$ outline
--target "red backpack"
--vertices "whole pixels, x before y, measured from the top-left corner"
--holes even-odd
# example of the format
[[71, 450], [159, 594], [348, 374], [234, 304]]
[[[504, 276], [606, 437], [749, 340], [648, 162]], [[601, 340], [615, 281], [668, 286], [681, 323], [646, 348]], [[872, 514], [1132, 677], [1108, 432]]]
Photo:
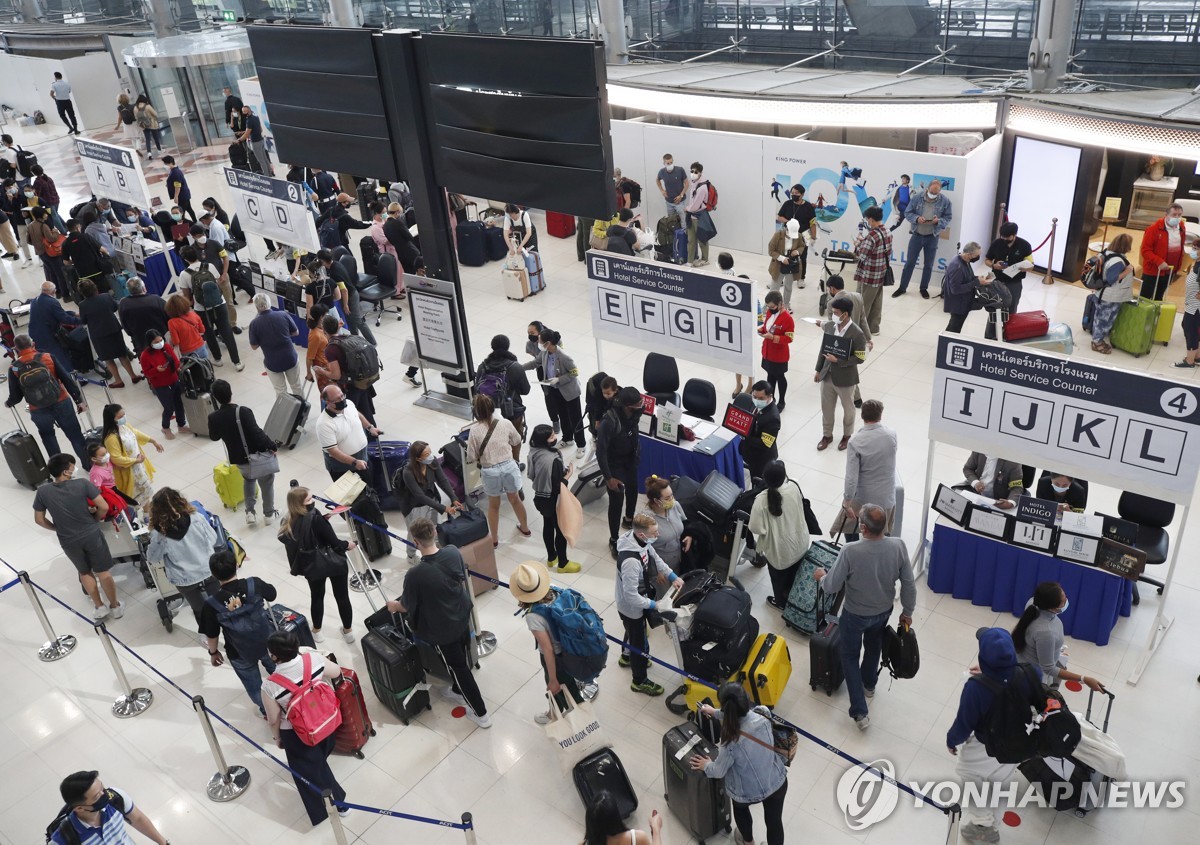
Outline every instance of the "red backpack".
[[313, 680], [311, 669], [311, 654], [302, 654], [303, 680], [298, 686], [280, 674], [273, 674], [268, 678], [292, 694], [285, 711], [285, 715], [299, 739], [308, 746], [316, 746], [334, 733], [341, 724], [342, 720], [338, 699], [331, 685], [323, 680]]

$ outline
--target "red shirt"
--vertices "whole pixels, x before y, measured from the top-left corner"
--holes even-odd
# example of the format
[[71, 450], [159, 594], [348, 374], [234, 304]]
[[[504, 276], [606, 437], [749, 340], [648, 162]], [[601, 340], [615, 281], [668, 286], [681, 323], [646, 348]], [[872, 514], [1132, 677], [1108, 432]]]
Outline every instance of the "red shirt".
[[[180, 362], [174, 350], [170, 345], [166, 345], [160, 350], [156, 350], [147, 345], [140, 354], [139, 358], [144, 375], [151, 388], [168, 387], [178, 382], [179, 378], [178, 373]], [[158, 370], [160, 365], [166, 368], [162, 370]]]
[[[776, 363], [788, 362], [790, 358], [790, 344], [792, 343], [795, 324], [792, 315], [782, 306], [777, 314], [771, 315], [769, 311], [764, 310], [764, 324], [758, 328], [758, 333], [764, 337], [762, 348], [762, 358], [766, 361]], [[780, 338], [778, 343], [767, 338], [774, 335]], [[768, 332], [766, 327], [773, 315], [774, 319]]]
[[168, 328], [172, 339], [182, 354], [190, 354], [204, 345], [204, 327], [202, 321], [194, 311], [190, 311], [181, 317], [171, 318], [168, 322]]
[[1181, 218], [1178, 229], [1180, 248], [1176, 251], [1169, 248], [1170, 240], [1164, 220], [1159, 218], [1145, 230], [1141, 245], [1142, 273], [1143, 277], [1152, 277], [1158, 274], [1165, 276], [1169, 271], [1173, 277], [1180, 269], [1183, 253], [1182, 245], [1186, 242], [1186, 222]]

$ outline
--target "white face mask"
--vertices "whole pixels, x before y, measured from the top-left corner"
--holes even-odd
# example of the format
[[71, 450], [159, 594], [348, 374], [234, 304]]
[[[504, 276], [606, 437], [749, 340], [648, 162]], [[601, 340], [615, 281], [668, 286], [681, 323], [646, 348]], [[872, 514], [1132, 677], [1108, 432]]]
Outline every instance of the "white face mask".
[[101, 465], [107, 465], [110, 461], [110, 455], [106, 455], [102, 457], [96, 458], [95, 462]]
[[206, 244], [208, 239], [204, 236], [196, 237], [196, 244], [202, 245]]
[[669, 172], [675, 170], [675, 165], [672, 163], [664, 163], [664, 168]]
[[1070, 485], [1061, 486], [1056, 484], [1051, 483], [1052, 488], [1055, 492], [1059, 494], [1063, 494], [1069, 491]]
[[931, 192], [927, 192], [927, 196], [929, 200], [935, 200], [938, 195], [939, 194], [929, 191]]
[[152, 348], [156, 350], [160, 350], [164, 348], [165, 344], [163, 341], [160, 341], [152, 343]]

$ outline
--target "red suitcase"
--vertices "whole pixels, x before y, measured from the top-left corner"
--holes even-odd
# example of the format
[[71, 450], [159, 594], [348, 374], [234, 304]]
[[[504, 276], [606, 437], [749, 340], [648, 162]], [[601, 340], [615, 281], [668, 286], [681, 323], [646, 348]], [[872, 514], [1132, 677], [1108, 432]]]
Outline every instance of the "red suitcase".
[[1006, 341], [1013, 341], [1044, 336], [1049, 330], [1049, 320], [1045, 311], [1033, 311], [1011, 314], [1004, 326], [1004, 336]]
[[335, 751], [344, 754], [352, 754], [360, 759], [364, 757], [361, 749], [376, 732], [370, 719], [357, 675], [353, 670], [342, 668], [343, 678], [334, 686], [339, 703], [342, 722], [335, 734]]
[[574, 236], [576, 232], [576, 225], [574, 216], [548, 211], [546, 213], [546, 226], [548, 233], [552, 236], [560, 238], [568, 238]]

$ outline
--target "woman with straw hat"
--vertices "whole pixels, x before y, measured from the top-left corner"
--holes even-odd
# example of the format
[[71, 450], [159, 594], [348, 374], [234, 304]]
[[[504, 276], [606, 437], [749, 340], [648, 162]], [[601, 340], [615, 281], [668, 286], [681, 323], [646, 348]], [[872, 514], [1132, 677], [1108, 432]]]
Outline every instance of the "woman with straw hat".
[[[559, 708], [565, 710], [569, 706], [563, 690], [569, 690], [576, 704], [584, 701], [579, 682], [568, 672], [560, 658], [562, 654], [562, 646], [549, 615], [534, 611], [538, 606], [553, 604], [559, 592], [552, 587], [549, 570], [545, 564], [533, 560], [520, 563], [514, 571], [509, 584], [510, 591], [524, 610], [526, 623], [532, 633], [539, 652], [548, 693], [554, 696]], [[553, 714], [548, 710], [535, 716], [535, 722], [541, 726], [551, 722]]]

